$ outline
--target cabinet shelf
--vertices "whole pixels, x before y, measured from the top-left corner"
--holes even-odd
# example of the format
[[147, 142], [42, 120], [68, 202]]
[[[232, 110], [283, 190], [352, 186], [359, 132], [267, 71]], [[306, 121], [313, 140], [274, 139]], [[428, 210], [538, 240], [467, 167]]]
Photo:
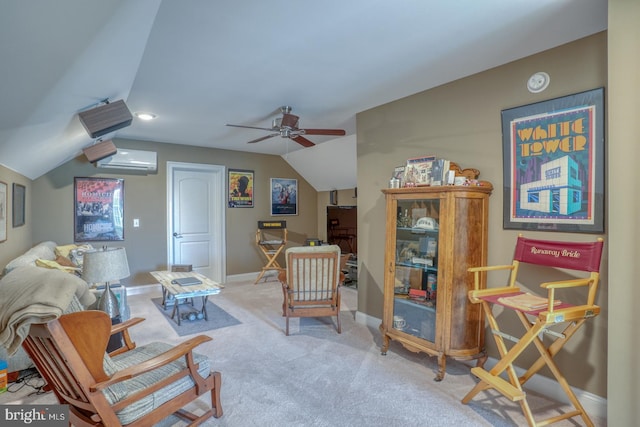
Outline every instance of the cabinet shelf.
[[[469, 267], [487, 264], [488, 204], [493, 187], [484, 181], [482, 186], [472, 187], [452, 186], [384, 189], [386, 204], [386, 241], [383, 307], [383, 317], [380, 329], [383, 337], [382, 354], [386, 354], [392, 339], [412, 352], [423, 352], [438, 358], [437, 382], [445, 377], [447, 357], [464, 360], [478, 359], [478, 364], [483, 364], [486, 358], [484, 343], [484, 320], [480, 307], [469, 302], [467, 296], [469, 290], [473, 289], [473, 276], [466, 271]], [[424, 229], [407, 226], [427, 216], [435, 229]], [[418, 300], [409, 297], [410, 293], [424, 295], [426, 299]]]
[[426, 272], [430, 271], [437, 272], [437, 266], [428, 266], [423, 264], [419, 264], [403, 262], [396, 262], [396, 266], [400, 266], [413, 268], [420, 269]]

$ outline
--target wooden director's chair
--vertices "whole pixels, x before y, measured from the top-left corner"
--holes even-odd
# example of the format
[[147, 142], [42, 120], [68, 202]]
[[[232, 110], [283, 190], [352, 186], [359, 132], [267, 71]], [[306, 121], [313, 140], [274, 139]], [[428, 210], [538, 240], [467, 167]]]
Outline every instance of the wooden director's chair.
[[266, 263], [259, 274], [254, 284], [257, 284], [268, 271], [282, 271], [284, 270], [277, 261], [277, 258], [286, 246], [287, 240], [287, 236], [286, 221], [258, 221], [258, 229], [255, 237], [256, 245], [264, 255], [266, 259]]
[[[480, 392], [493, 388], [512, 401], [518, 402], [530, 426], [541, 426], [580, 415], [587, 426], [593, 426], [592, 422], [553, 360], [555, 356], [586, 320], [599, 314], [601, 308], [594, 304], [599, 281], [599, 273], [603, 244], [603, 239], [587, 243], [551, 241], [530, 239], [519, 236], [517, 242], [512, 265], [479, 267], [468, 269], [475, 275], [475, 289], [469, 292], [470, 302], [482, 304], [501, 358], [493, 368], [487, 371], [482, 367], [474, 367], [470, 371], [481, 380], [462, 400], [465, 405]], [[576, 410], [544, 420], [535, 422], [522, 386], [546, 364]], [[547, 290], [547, 297], [543, 298], [523, 292], [515, 285], [519, 268], [521, 263], [569, 270], [587, 277], [541, 283], [540, 287]], [[497, 320], [492, 311], [494, 304], [515, 311], [526, 331], [519, 339], [500, 331]], [[536, 347], [540, 356], [522, 376], [518, 377], [512, 363], [531, 343]], [[510, 270], [508, 287], [480, 289], [481, 275], [496, 270]], [[574, 306], [563, 300], [568, 293], [561, 294], [562, 300], [556, 298], [556, 290], [560, 291], [583, 286], [587, 287], [586, 300]], [[551, 344], [545, 345], [540, 334], [545, 334], [551, 338]], [[562, 323], [563, 330], [559, 332], [549, 328]], [[509, 349], [506, 345], [505, 339], [515, 342]], [[508, 381], [499, 376], [507, 371]]]

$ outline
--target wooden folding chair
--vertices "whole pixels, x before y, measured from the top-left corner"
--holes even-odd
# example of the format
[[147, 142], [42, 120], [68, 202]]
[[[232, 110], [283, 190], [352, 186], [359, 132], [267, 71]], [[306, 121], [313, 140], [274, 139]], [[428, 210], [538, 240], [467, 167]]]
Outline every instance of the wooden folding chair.
[[[259, 221], [255, 239], [257, 246], [264, 255], [266, 259], [266, 263], [259, 274], [254, 284], [257, 284], [268, 271], [282, 271], [283, 269], [278, 262], [277, 258], [286, 246], [287, 240], [287, 231], [285, 221], [267, 222]], [[274, 237], [273, 229], [276, 233], [280, 232], [280, 235]]]
[[[586, 320], [598, 315], [601, 309], [594, 304], [599, 281], [599, 272], [603, 246], [603, 239], [588, 243], [535, 240], [519, 236], [517, 242], [512, 265], [477, 267], [468, 269], [475, 275], [475, 289], [469, 292], [469, 298], [474, 303], [482, 304], [501, 358], [495, 366], [488, 371], [481, 367], [473, 367], [470, 371], [481, 380], [461, 401], [466, 404], [483, 390], [494, 389], [512, 401], [518, 402], [530, 426], [541, 426], [580, 415], [587, 426], [593, 426], [592, 422], [559, 369], [553, 358]], [[544, 420], [535, 421], [522, 386], [544, 366], [548, 367], [568, 397], [575, 410]], [[515, 285], [519, 268], [522, 263], [540, 266], [559, 268], [566, 272], [571, 271], [585, 277], [541, 283], [540, 287], [547, 290], [547, 297], [543, 298], [523, 292]], [[514, 310], [524, 327], [525, 332], [519, 339], [501, 331], [491, 308], [495, 305]], [[509, 282], [507, 287], [479, 289], [481, 274], [498, 270], [510, 270]], [[521, 377], [517, 376], [513, 363], [531, 343], [541, 355]], [[586, 300], [575, 306], [564, 300], [568, 293], [562, 293], [562, 300], [556, 298], [556, 291], [587, 286]], [[546, 346], [541, 337], [541, 333], [551, 337], [551, 343]], [[564, 328], [561, 332], [550, 328], [560, 323]], [[505, 340], [516, 342], [509, 349]], [[507, 371], [508, 381], [499, 376]]]

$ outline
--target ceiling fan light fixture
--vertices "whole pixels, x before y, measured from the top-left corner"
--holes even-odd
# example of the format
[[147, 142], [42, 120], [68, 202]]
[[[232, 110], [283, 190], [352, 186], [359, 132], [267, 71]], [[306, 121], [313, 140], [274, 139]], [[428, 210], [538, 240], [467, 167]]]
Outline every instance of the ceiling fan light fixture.
[[149, 121], [155, 119], [157, 116], [155, 114], [147, 112], [136, 112], [135, 115], [138, 118], [144, 121]]
[[301, 135], [317, 135], [342, 136], [346, 134], [345, 130], [341, 129], [305, 129], [299, 127], [299, 117], [290, 113], [291, 107], [286, 105], [279, 108], [283, 115], [272, 119], [272, 128], [267, 128], [245, 125], [228, 124], [225, 126], [262, 130], [271, 132], [271, 134], [266, 136], [248, 141], [247, 143], [255, 143], [278, 136], [286, 139], [290, 139], [299, 144], [305, 147], [311, 147], [316, 144]]

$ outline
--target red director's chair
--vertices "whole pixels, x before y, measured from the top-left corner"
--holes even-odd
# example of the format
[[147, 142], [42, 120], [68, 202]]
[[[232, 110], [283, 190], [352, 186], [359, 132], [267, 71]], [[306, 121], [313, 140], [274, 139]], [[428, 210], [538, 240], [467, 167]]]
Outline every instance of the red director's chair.
[[[481, 367], [475, 367], [470, 371], [481, 380], [463, 399], [462, 403], [467, 403], [483, 390], [494, 389], [512, 401], [518, 402], [530, 426], [545, 425], [580, 415], [587, 426], [594, 426], [553, 359], [555, 355], [587, 319], [597, 316], [601, 309], [594, 304], [599, 281], [599, 273], [603, 244], [603, 239], [588, 243], [539, 240], [530, 239], [519, 236], [517, 242], [512, 265], [479, 267], [468, 269], [475, 275], [475, 289], [469, 292], [471, 302], [481, 304], [485, 313], [500, 355], [498, 363], [488, 371]], [[528, 380], [545, 365], [547, 365], [576, 410], [537, 422], [534, 419], [522, 386]], [[584, 272], [579, 274], [588, 277], [541, 283], [541, 287], [547, 290], [547, 297], [543, 298], [523, 292], [515, 285], [519, 267], [521, 263]], [[525, 332], [519, 339], [500, 331], [496, 318], [492, 312], [492, 305], [498, 305], [514, 310], [525, 328]], [[508, 287], [480, 289], [481, 273], [498, 270], [510, 270]], [[541, 355], [521, 377], [517, 376], [513, 362], [530, 344], [534, 344]], [[586, 300], [576, 306], [556, 298], [556, 290], [588, 286]], [[547, 346], [540, 337], [543, 332], [552, 338], [552, 342]], [[554, 331], [549, 327], [563, 323], [563, 332]], [[505, 339], [516, 342], [509, 348], [505, 345]], [[506, 370], [509, 381], [499, 377]]]

